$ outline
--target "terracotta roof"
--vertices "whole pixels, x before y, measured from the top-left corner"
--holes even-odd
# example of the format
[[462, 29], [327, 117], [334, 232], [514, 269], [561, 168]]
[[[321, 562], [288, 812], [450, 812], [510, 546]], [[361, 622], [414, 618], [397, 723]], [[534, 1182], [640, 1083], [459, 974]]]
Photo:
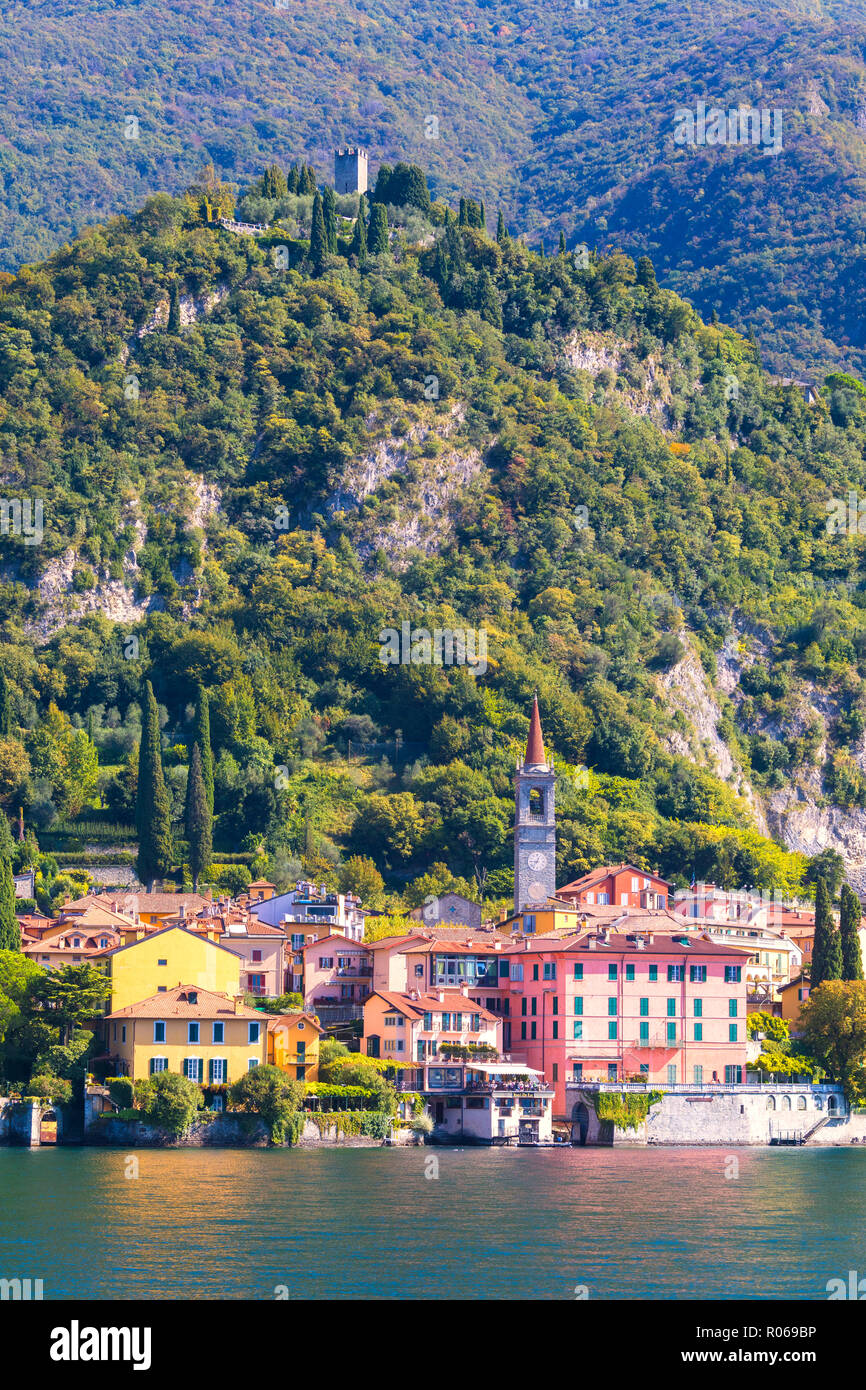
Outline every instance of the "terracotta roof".
[[659, 875], [651, 871], [640, 869], [630, 863], [619, 863], [621, 864], [601, 866], [588, 872], [588, 873], [556, 890], [559, 897], [563, 894], [590, 888], [611, 876], [624, 872], [629, 872], [642, 878], [653, 879], [669, 887], [669, 881], [665, 880]]
[[209, 945], [215, 949], [222, 950], [231, 953], [218, 942], [202, 937], [201, 933], [191, 929], [189, 924], [183, 926], [172, 924], [147, 933], [141, 940], [133, 941], [118, 947], [107, 954], [113, 955], [130, 950], [148, 941], [172, 931], [180, 931], [198, 938], [207, 940]]
[[441, 1000], [438, 993], [426, 993], [413, 1000], [407, 992], [396, 993], [377, 991], [370, 998], [382, 998], [389, 1007], [415, 1017], [421, 1017], [425, 1012], [440, 1011], [477, 1013], [486, 1019], [495, 1023], [499, 1021], [498, 1017], [459, 991], [443, 990]]
[[319, 1022], [318, 1018], [314, 1013], [304, 1012], [296, 1012], [294, 1013], [284, 1013], [270, 1016], [268, 1023], [268, 1031], [273, 1031], [275, 1027], [282, 1023], [293, 1025], [300, 1021], [310, 1022], [321, 1033], [325, 1031]]
[[275, 884], [267, 880], [261, 879], [251, 882], [247, 887], [247, 891], [252, 888], [265, 887], [276, 888]]
[[[110, 1019], [135, 1017], [148, 1018], [194, 1018], [215, 1019], [237, 1017], [266, 1023], [267, 1016], [244, 1005], [236, 1010], [234, 1000], [226, 995], [213, 992], [191, 985], [180, 985], [123, 1008], [106, 1016]], [[191, 993], [196, 996], [196, 1003], [191, 1003], [188, 997]]]
[[[157, 913], [179, 911], [182, 905], [186, 908], [188, 915], [195, 915], [213, 899], [194, 893], [149, 893], [120, 892], [94, 895], [89, 900], [110, 908], [117, 902], [119, 910], [149, 913]], [[88, 900], [79, 900], [79, 905]]]
[[544, 764], [546, 760], [538, 703], [537, 692], [534, 696], [528, 737], [524, 761], [525, 765]]
[[[696, 934], [688, 934], [689, 946], [683, 946], [670, 932], [658, 935], [645, 928], [628, 933], [624, 931], [610, 932], [610, 942], [605, 944], [595, 931], [567, 934], [548, 934], [538, 937], [528, 936], [521, 942], [505, 948], [502, 954], [519, 956], [544, 951], [555, 952], [592, 951], [598, 954], [634, 953], [644, 955], [722, 955], [742, 957], [743, 949], [712, 942]], [[634, 940], [628, 940], [629, 935], [642, 936], [646, 944], [639, 949]], [[652, 943], [646, 940], [648, 934], [654, 935]], [[591, 940], [596, 942], [595, 947], [588, 945]]]

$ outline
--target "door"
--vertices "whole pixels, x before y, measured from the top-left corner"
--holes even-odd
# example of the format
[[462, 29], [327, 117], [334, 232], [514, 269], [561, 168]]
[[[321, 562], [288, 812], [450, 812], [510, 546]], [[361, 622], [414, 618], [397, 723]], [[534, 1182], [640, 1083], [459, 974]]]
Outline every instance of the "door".
[[380, 1035], [371, 1035], [367, 1040], [367, 1055], [376, 1058], [380, 1057]]

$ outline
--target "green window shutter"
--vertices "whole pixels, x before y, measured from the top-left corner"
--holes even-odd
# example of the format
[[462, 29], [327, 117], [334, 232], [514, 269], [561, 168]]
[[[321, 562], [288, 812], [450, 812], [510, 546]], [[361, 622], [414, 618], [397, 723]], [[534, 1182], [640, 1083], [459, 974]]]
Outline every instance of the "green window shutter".
[[617, 1037], [617, 1023], [614, 1021], [609, 1023], [608, 1030], [608, 1034], [609, 1040], [615, 1040]]
[[729, 1001], [729, 1017], [737, 1017], [738, 1011], [738, 1002], [736, 998], [731, 998]]
[[581, 997], [575, 996], [574, 1001], [574, 1011], [575, 1015], [583, 1015], [583, 998]]
[[608, 997], [608, 1014], [614, 1017], [617, 1013], [617, 997]]
[[641, 1042], [648, 1042], [649, 1038], [649, 1024], [644, 1022], [639, 1024], [639, 1036]]
[[702, 1041], [702, 1023], [694, 1023], [694, 1040], [698, 1042]]
[[641, 998], [639, 1010], [641, 1016], [648, 1017], [649, 1015], [649, 998]]
[[694, 1018], [702, 1017], [702, 999], [696, 998], [693, 1002], [693, 1008]]
[[667, 1015], [670, 1017], [675, 1017], [677, 1012], [676, 1005], [676, 998], [667, 998]]

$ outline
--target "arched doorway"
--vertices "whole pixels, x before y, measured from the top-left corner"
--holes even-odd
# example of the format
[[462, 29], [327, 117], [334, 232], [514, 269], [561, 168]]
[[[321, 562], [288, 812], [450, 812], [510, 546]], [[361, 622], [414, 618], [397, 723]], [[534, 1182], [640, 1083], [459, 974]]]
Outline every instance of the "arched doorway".
[[572, 1132], [571, 1139], [573, 1145], [586, 1146], [589, 1123], [589, 1110], [585, 1103], [581, 1102], [574, 1105], [572, 1111]]
[[48, 1110], [42, 1113], [40, 1121], [39, 1138], [39, 1145], [56, 1144], [58, 1139], [58, 1118], [55, 1110]]

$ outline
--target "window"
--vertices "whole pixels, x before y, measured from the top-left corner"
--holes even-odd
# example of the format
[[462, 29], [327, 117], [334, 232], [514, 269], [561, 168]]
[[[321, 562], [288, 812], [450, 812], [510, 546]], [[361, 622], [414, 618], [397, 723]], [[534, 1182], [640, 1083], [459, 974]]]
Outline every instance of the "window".
[[472, 1014], [471, 1030], [475, 1032], [480, 1031], [481, 1022], [480, 1018], [480, 1014]]
[[149, 1066], [150, 1074], [160, 1072], [168, 1069], [168, 1059], [163, 1057], [151, 1057]]
[[158, 966], [167, 966], [167, 959], [160, 959], [156, 962]]
[[742, 1067], [737, 1065], [729, 1065], [725, 1067], [725, 1083], [731, 1085], [738, 1085], [742, 1084]]
[[530, 1003], [530, 1012], [534, 1017], [537, 1013], [537, 997], [532, 995]]
[[582, 1020], [575, 1018], [573, 1028], [573, 1037], [577, 1040], [582, 1040], [583, 1036], [583, 1025]]
[[525, 933], [530, 934], [535, 932], [536, 928], [536, 920], [534, 914], [530, 914], [523, 917], [523, 924]]
[[296, 1076], [297, 1080], [301, 1081], [305, 1079], [306, 1071], [306, 1065], [298, 1065], [296, 1069]]
[[248, 1070], [250, 1071], [257, 1067], [258, 1067], [259, 1063], [258, 1059], [254, 1058], [250, 1058], [248, 1061]]
[[556, 962], [545, 962], [543, 968], [543, 980], [556, 980]]
[[534, 963], [532, 969], [533, 970], [532, 977], [533, 981], [537, 981], [539, 978], [539, 967], [537, 963]]
[[559, 1078], [558, 1075], [558, 1064], [553, 1062], [552, 1067], [552, 1078], [553, 1082], [557, 1082]]
[[667, 978], [668, 982], [679, 982], [683, 980], [684, 967], [680, 965], [668, 965], [667, 970]]
[[260, 1037], [261, 1024], [258, 1022], [250, 1022], [248, 1026], [248, 1040], [249, 1044], [259, 1043]]
[[455, 1012], [453, 1016], [453, 1031], [462, 1031], [463, 1027], [463, 1016], [462, 1012]]
[[166, 1026], [165, 1021], [154, 1021], [153, 1030], [153, 1043], [164, 1043], [166, 1040]]
[[649, 1075], [649, 1064], [642, 1063], [640, 1066], [640, 1074], [647, 1076]]
[[202, 1080], [203, 1068], [203, 1059], [194, 1057], [184, 1059], [184, 1076], [195, 1082], [199, 1082]]
[[304, 945], [304, 938], [303, 934], [293, 933], [291, 937], [292, 951], [300, 951]]
[[198, 1001], [198, 993], [194, 991], [188, 991], [187, 998], [188, 1002], [192, 1005], [197, 1005]]
[[729, 998], [728, 1005], [729, 1017], [735, 1018], [738, 1014], [738, 1002], [736, 997]]
[[210, 1060], [209, 1065], [209, 1079], [211, 1084], [223, 1084], [227, 1082], [228, 1076], [227, 1060], [215, 1058]]
[[694, 1027], [694, 1041], [699, 1042], [703, 1041], [702, 1032], [702, 1023], [695, 1022]]
[[695, 1085], [703, 1085], [703, 1065], [693, 1065], [693, 1081]]
[[528, 1001], [526, 996], [521, 997], [521, 1015], [525, 1017], [528, 1012]]
[[611, 1021], [608, 1025], [608, 1036], [609, 1040], [615, 1040], [617, 1037], [617, 1021]]
[[693, 1000], [693, 1014], [696, 1019], [702, 1017], [702, 1000], [698, 998]]
[[669, 1084], [676, 1084], [677, 1078], [677, 1071], [676, 1064], [669, 1064], [667, 1067], [667, 1080]]
[[510, 979], [513, 981], [522, 982], [524, 977], [523, 972], [523, 965], [521, 961], [520, 963], [512, 963], [510, 967]]
[[635, 979], [635, 967], [633, 963], [628, 963], [625, 968], [626, 972], [625, 978], [627, 982], [633, 982]]
[[676, 1043], [676, 1022], [668, 1022], [666, 1026], [666, 1039], [668, 1043]]
[[200, 1039], [200, 1026], [198, 1022], [188, 1022], [188, 1043], [195, 1044], [199, 1043]]
[[527, 1040], [527, 1026], [526, 1022], [521, 1022], [521, 1040]]
[[617, 1015], [617, 997], [608, 997], [608, 1010], [607, 1008], [608, 1015]]
[[127, 1029], [126, 1025], [122, 1025], [121, 1034], [121, 1039], [122, 1043], [126, 1043], [127, 1037]]
[[676, 1017], [677, 1011], [677, 999], [669, 997], [666, 1002], [666, 1012], [668, 1017]]
[[535, 1022], [532, 1022], [531, 1025], [530, 1040], [536, 1040], [536, 1034], [537, 1026]]
[[423, 1016], [422, 1025], [423, 1031], [432, 1031], [433, 1027], [433, 1020], [431, 1012], [425, 1012]]
[[253, 949], [251, 954], [251, 958], [253, 963], [260, 963], [262, 960], [262, 953], [261, 949]]
[[616, 1081], [618, 1077], [618, 1068], [616, 1063], [608, 1063], [608, 1081]]
[[690, 981], [693, 983], [702, 983], [706, 982], [707, 976], [707, 970], [706, 966], [700, 965], [690, 965]]
[[162, 993], [167, 992], [167, 987], [163, 985], [159, 985], [161, 986], [158, 986], [158, 993]]
[[617, 979], [617, 965], [613, 963], [608, 965], [608, 981], [614, 981]]
[[724, 966], [724, 979], [726, 983], [741, 983], [741, 966]]
[[620, 898], [620, 904], [626, 906], [628, 905], [628, 893], [621, 893]]
[[649, 964], [649, 982], [658, 982], [658, 964]]
[[639, 1002], [639, 1014], [644, 1017], [649, 1017], [649, 998], [641, 998]]
[[575, 996], [574, 1001], [574, 1011], [575, 1015], [582, 1015], [584, 1002], [583, 997]]
[[559, 1001], [557, 996], [552, 996], [552, 1011], [553, 1015], [558, 1015], [558, 1003]]
[[574, 965], [574, 979], [577, 981], [583, 981], [583, 962], [576, 962]]
[[544, 793], [542, 789], [538, 788], [531, 788], [529, 792], [528, 801], [528, 805], [529, 815], [534, 819], [544, 819]]
[[333, 957], [320, 957], [318, 963], [320, 969], [329, 969], [333, 968]]
[[443, 1012], [441, 1025], [442, 1031], [451, 1031], [451, 1012]]
[[736, 1042], [738, 1039], [738, 1024], [729, 1024], [729, 1042]]
[[639, 891], [639, 879], [633, 875], [631, 878], [631, 891], [635, 892]]
[[224, 1023], [220, 1021], [215, 1021], [212, 1026], [212, 1042], [216, 1044], [222, 1044], [224, 1041]]
[[552, 1035], [553, 1039], [558, 1039], [558, 1021], [554, 1020], [552, 1024]]
[[576, 1083], [583, 1079], [583, 1064], [579, 1063], [573, 1063], [573, 1079]]
[[642, 1042], [649, 1042], [649, 1026], [648, 1022], [641, 1022], [639, 1025], [639, 1040]]

